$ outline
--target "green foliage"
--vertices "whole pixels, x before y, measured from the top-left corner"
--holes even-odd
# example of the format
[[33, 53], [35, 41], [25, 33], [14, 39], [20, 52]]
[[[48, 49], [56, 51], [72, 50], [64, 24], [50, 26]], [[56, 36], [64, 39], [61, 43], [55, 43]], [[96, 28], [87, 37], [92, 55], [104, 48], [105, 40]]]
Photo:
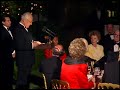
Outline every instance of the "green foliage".
[[40, 61], [44, 59], [44, 55], [42, 50], [35, 50], [35, 64], [33, 66], [32, 70], [35, 71], [39, 69]]
[[[32, 12], [34, 14], [43, 13], [41, 14], [46, 14], [46, 7], [44, 9], [44, 7], [41, 9], [40, 10], [40, 5], [41, 5], [46, 6], [44, 5], [45, 3], [46, 2], [43, 3], [42, 1], [34, 1], [36, 2], [32, 1], [2, 1], [0, 2], [1, 4], [1, 14], [0, 12], [1, 16], [6, 14], [10, 14], [11, 16], [16, 18], [16, 19], [22, 14], [25, 12]], [[32, 9], [31, 11], [31, 7], [34, 7], [33, 11]], [[36, 5], [37, 6], [34, 5], [35, 3]], [[32, 3], [34, 4], [31, 4]]]
[[[1, 10], [1, 15], [5, 14], [9, 12], [10, 15], [12, 16], [16, 16], [17, 14], [17, 6], [15, 2], [13, 1], [1, 1], [1, 7], [2, 5]], [[8, 10], [5, 10], [6, 7]], [[3, 12], [4, 12], [4, 13], [3, 14]]]

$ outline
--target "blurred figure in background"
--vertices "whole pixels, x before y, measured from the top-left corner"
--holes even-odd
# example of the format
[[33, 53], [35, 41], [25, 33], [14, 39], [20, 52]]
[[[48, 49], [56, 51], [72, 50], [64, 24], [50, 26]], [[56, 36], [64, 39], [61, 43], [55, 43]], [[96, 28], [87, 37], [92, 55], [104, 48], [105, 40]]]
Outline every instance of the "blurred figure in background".
[[107, 24], [107, 29], [106, 27], [107, 33], [107, 34], [101, 39], [100, 44], [103, 45], [104, 49], [105, 56], [106, 55], [109, 49], [109, 45], [111, 44], [113, 39], [114, 39], [114, 34], [113, 36], [114, 33], [113, 24]]

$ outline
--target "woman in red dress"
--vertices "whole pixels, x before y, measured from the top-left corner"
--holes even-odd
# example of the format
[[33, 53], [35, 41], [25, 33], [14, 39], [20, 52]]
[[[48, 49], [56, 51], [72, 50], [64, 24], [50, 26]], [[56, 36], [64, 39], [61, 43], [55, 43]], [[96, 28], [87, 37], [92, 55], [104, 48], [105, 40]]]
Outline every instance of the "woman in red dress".
[[[52, 47], [44, 50], [44, 55], [46, 59], [48, 59], [52, 57], [52, 48], [57, 45], [58, 45], [59, 41], [58, 36], [56, 36], [52, 39], [51, 43], [52, 41], [51, 46]], [[66, 57], [67, 56], [65, 52], [64, 54], [60, 56], [60, 60], [64, 60]]]
[[86, 40], [82, 38], [77, 38], [73, 40], [70, 44], [69, 49], [68, 47], [69, 55], [64, 61], [62, 64], [61, 71], [61, 80], [67, 81], [70, 85], [70, 88], [73, 89], [92, 89], [90, 88], [94, 87], [95, 78], [93, 76], [92, 78], [88, 80], [87, 75], [88, 70], [88, 66], [86, 62], [85, 62], [88, 58], [89, 60], [89, 58], [85, 56], [85, 53], [87, 49], [87, 42], [86, 43], [83, 41], [87, 41]]

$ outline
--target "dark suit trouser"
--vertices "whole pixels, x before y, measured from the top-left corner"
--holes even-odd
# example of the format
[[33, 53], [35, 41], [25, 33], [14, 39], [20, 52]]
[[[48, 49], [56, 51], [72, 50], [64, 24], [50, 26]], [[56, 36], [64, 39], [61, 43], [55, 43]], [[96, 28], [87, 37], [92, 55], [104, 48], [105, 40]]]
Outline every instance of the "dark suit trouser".
[[14, 65], [13, 61], [9, 59], [9, 61], [8, 62], [0, 63], [1, 64], [0, 67], [0, 84], [1, 82], [0, 88], [3, 89], [8, 89], [6, 90], [11, 89], [12, 89], [13, 77], [13, 69]]
[[120, 76], [119, 71], [120, 73], [119, 68], [120, 62], [116, 61], [112, 62], [108, 62], [105, 64], [104, 65], [105, 69], [104, 74], [104, 80], [105, 78], [104, 82], [116, 84], [120, 84]]
[[29, 82], [28, 84], [29, 80], [28, 82], [30, 74], [31, 73], [32, 65], [26, 66], [21, 66], [23, 65], [19, 66], [18, 67], [18, 76], [16, 85], [16, 89], [28, 89], [29, 87]]

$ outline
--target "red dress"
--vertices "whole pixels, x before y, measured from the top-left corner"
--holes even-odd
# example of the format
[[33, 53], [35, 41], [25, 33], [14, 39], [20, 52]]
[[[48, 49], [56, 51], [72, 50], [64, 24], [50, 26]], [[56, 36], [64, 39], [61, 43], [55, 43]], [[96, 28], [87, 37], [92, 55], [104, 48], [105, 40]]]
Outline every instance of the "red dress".
[[94, 85], [95, 84], [91, 81], [88, 81], [87, 74], [87, 64], [83, 63], [80, 63], [76, 64], [78, 63], [74, 64], [68, 64], [64, 62], [62, 63], [61, 72], [61, 80], [67, 81], [70, 85], [70, 89], [91, 89]]
[[[44, 52], [45, 58], [48, 59], [52, 57], [52, 49], [45, 49]], [[60, 60], [63, 60], [61, 61], [65, 60], [65, 59], [67, 56], [65, 52], [61, 57], [60, 55]]]
[[48, 59], [52, 57], [52, 49], [45, 49], [44, 51], [44, 55], [46, 59]]

